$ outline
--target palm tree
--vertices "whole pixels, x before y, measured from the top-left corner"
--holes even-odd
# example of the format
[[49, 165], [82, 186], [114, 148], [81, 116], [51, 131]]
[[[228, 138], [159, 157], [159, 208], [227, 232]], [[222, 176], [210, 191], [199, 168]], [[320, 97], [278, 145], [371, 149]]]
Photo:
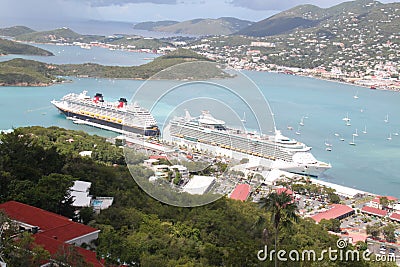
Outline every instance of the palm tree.
[[292, 196], [284, 191], [280, 193], [273, 192], [269, 194], [266, 198], [262, 198], [259, 203], [261, 208], [265, 209], [270, 212], [271, 212], [273, 224], [275, 229], [275, 260], [274, 258], [275, 263], [275, 267], [278, 267], [277, 254], [278, 242], [279, 228], [281, 223], [288, 225], [293, 221], [297, 221], [298, 217], [297, 213], [298, 209], [296, 203], [294, 203]]

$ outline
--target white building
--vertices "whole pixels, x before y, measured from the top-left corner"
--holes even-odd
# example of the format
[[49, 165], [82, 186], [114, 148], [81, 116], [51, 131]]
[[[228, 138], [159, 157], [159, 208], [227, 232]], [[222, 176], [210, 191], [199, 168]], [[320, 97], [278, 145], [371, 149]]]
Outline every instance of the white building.
[[91, 203], [92, 198], [93, 197], [89, 195], [89, 191], [91, 186], [91, 182], [79, 181], [74, 181], [74, 184], [70, 189], [71, 196], [73, 197], [73, 201], [72, 206], [77, 207], [89, 207]]
[[183, 191], [186, 192], [190, 194], [194, 194], [201, 195], [207, 192], [212, 187], [215, 182], [215, 177], [205, 176], [199, 176], [195, 175], [183, 188]]

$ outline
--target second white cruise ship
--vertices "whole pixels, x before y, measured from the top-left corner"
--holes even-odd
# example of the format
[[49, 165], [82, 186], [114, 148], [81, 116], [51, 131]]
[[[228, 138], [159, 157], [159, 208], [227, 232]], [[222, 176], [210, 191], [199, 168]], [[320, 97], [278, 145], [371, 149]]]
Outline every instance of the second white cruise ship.
[[185, 117], [174, 117], [164, 131], [168, 133], [166, 138], [174, 142], [183, 142], [201, 149], [218, 151], [220, 153], [228, 154], [233, 157], [241, 157], [244, 155], [249, 155], [254, 158], [258, 158], [262, 163], [266, 163], [272, 168], [280, 169], [286, 171], [303, 175], [318, 176], [325, 171], [331, 168], [330, 164], [316, 160], [314, 156], [310, 153], [311, 148], [302, 143], [284, 136], [277, 129], [273, 135], [262, 135], [260, 134], [227, 127], [224, 121], [216, 119], [207, 111], [203, 111], [199, 117], [191, 117], [187, 110]]

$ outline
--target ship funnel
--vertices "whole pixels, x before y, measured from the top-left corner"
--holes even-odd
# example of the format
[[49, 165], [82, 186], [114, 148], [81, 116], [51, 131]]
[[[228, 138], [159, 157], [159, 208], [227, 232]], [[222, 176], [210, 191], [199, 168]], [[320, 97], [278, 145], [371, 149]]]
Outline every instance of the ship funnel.
[[121, 108], [127, 105], [127, 101], [126, 98], [121, 98], [120, 97], [119, 102], [118, 108]]
[[95, 98], [94, 96], [94, 101], [97, 102], [104, 102], [103, 95], [100, 93], [96, 93]]
[[185, 119], [186, 121], [190, 121], [192, 118], [188, 110], [186, 108], [185, 111]]

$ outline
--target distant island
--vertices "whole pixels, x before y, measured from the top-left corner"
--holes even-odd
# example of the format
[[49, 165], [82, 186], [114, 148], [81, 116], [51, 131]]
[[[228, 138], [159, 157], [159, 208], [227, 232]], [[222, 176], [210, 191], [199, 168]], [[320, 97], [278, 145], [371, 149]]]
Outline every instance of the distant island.
[[54, 56], [54, 54], [49, 51], [33, 46], [16, 42], [10, 40], [2, 39], [0, 37], [0, 55], [15, 54], [27, 55], [48, 56]]
[[[81, 35], [67, 28], [63, 28], [50, 31], [37, 32], [27, 27], [17, 26], [0, 30], [0, 34], [7, 34], [20, 41], [47, 43], [62, 45], [77, 45], [83, 48], [100, 47], [112, 50], [118, 49], [126, 51], [164, 54], [182, 48], [193, 51], [220, 64], [226, 64], [228, 68], [272, 72], [299, 75], [347, 83], [377, 89], [400, 91], [400, 58], [398, 52], [400, 48], [400, 3], [382, 3], [370, 0], [347, 1], [328, 8], [323, 8], [313, 5], [300, 5], [254, 23], [230, 18], [208, 19], [196, 19], [182, 22], [172, 21], [144, 22], [135, 25], [135, 29], [191, 34], [201, 36], [177, 36], [160, 39], [121, 34], [109, 36]], [[95, 64], [89, 64], [85, 68], [74, 66], [65, 67], [63, 72], [68, 73], [72, 67], [84, 73], [89, 70], [95, 71], [91, 75], [111, 75], [109, 70], [104, 71], [105, 68]], [[117, 77], [124, 74], [124, 78], [136, 78], [143, 75], [126, 75], [128, 69], [115, 67]], [[149, 75], [143, 65], [142, 70], [145, 76]], [[223, 32], [222, 29], [231, 29]], [[199, 30], [204, 32], [194, 32]]]
[[136, 29], [163, 32], [169, 32], [186, 34], [193, 35], [227, 35], [235, 33], [252, 25], [253, 22], [230, 17], [222, 17], [217, 19], [197, 19], [189, 20], [181, 22], [175, 21], [168, 21], [146, 22], [139, 23], [133, 26]]
[[[60, 65], [52, 64], [48, 64], [31, 60], [19, 59], [15, 59], [0, 63], [0, 86], [46, 86], [63, 81], [65, 80], [57, 77], [62, 76], [92, 77], [101, 78], [138, 79], [148, 79], [159, 72], [177, 64], [190, 62], [203, 61], [211, 61], [204, 57], [192, 51], [183, 49], [179, 49], [157, 58], [153, 61], [143, 65], [127, 67], [115, 66], [106, 66], [92, 63], [80, 64], [66, 64]], [[200, 66], [195, 73], [185, 73], [183, 69], [172, 73], [168, 73], [168, 76], [158, 76], [157, 79], [199, 79], [222, 78], [230, 77], [231, 76], [213, 64], [206, 67]]]

